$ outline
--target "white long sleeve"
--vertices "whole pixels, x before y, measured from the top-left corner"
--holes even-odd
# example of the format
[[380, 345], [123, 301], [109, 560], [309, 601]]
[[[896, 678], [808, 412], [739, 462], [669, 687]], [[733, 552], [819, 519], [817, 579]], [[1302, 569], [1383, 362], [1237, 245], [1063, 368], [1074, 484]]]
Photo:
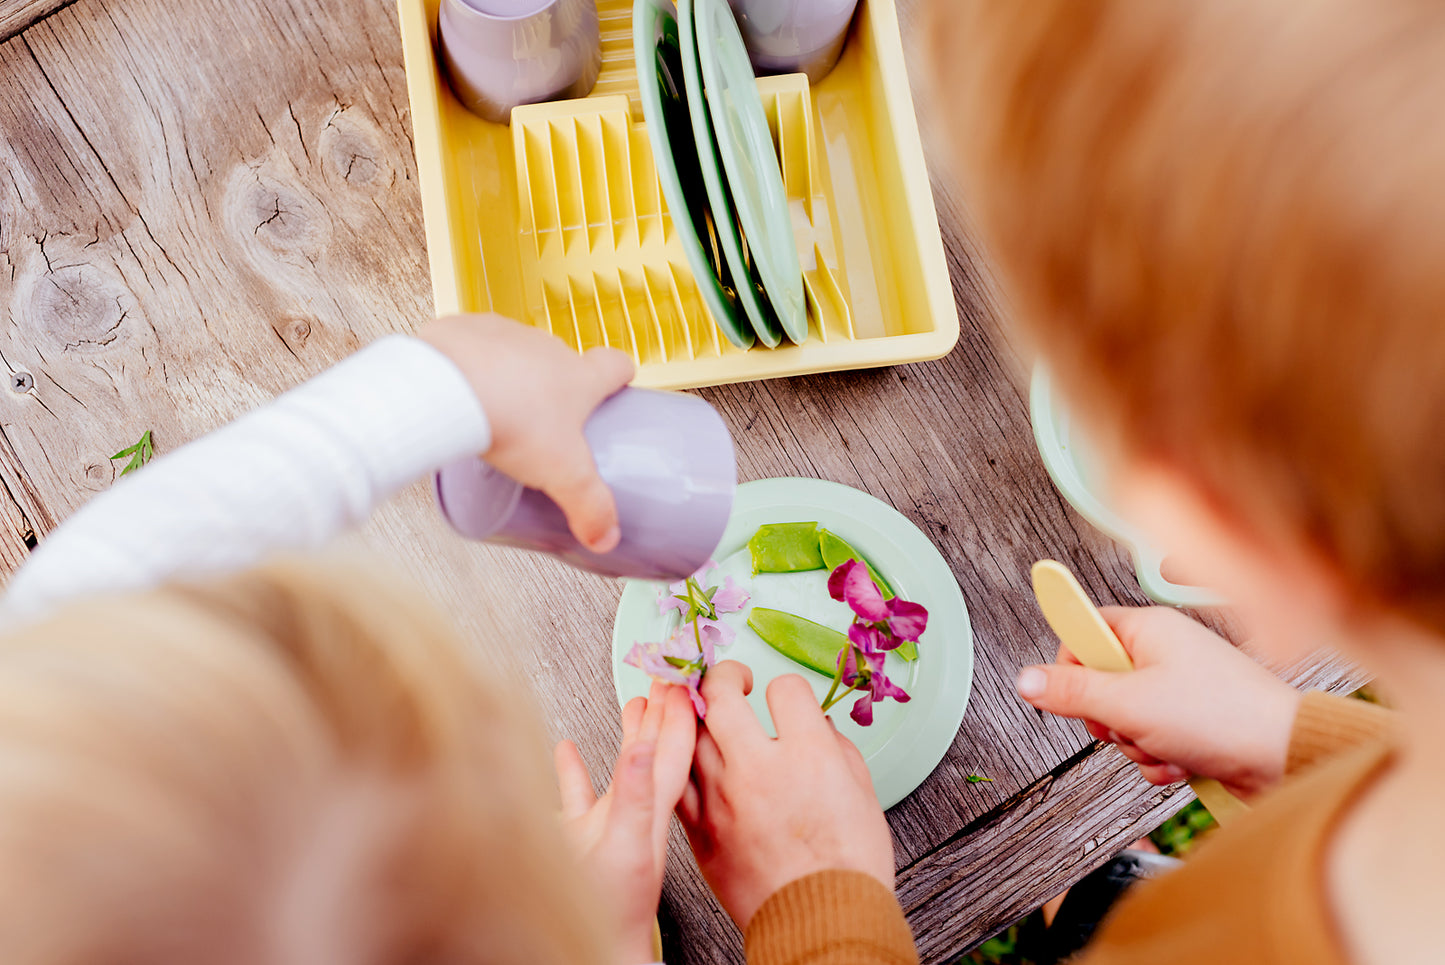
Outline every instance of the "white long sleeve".
[[314, 548], [367, 517], [383, 500], [421, 477], [466, 454], [484, 452], [490, 445], [490, 425], [470, 385], [451, 361], [424, 341], [389, 335], [278, 399], [144, 467], [85, 505], [51, 535], [16, 574], [0, 607], [5, 623], [40, 616], [65, 600], [90, 594], [150, 588], [178, 574], [193, 576], [242, 568], [275, 551]]

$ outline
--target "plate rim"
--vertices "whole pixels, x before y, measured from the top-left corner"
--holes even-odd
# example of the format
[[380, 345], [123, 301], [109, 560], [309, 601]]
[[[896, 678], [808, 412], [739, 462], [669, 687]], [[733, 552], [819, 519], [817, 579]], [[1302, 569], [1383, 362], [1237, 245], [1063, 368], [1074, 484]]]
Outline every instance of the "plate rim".
[[[675, 153], [665, 119], [660, 86], [655, 69], [645, 62], [648, 52], [656, 51], [657, 21], [667, 15], [671, 16], [679, 38], [679, 49], [684, 50], [677, 6], [670, 0], [635, 0], [633, 11], [633, 44], [639, 96], [655, 167], [671, 219], [700, 295], [717, 325], [732, 344], [745, 351], [755, 343], [754, 327], [734, 299], [728, 297], [729, 286], [712, 270], [693, 222], [676, 164]], [[706, 202], [716, 224], [718, 216], [710, 199]], [[730, 272], [732, 268], [724, 254], [725, 266]]]
[[[742, 280], [737, 286], [738, 297], [755, 334], [769, 348], [779, 346], [785, 333], [781, 321], [767, 296], [755, 264], [746, 257], [741, 227], [726, 176], [705, 98], [695, 24], [695, 0], [677, 0], [686, 98], [703, 181], [728, 267], [733, 276]], [[720, 209], [726, 213], [725, 219], [717, 219], [716, 212]]]
[[[839, 500], [867, 506], [891, 523], [894, 516], [906, 523], [905, 541], [915, 539], [929, 547], [936, 558], [939, 576], [945, 573], [954, 592], [945, 605], [955, 605], [963, 642], [954, 644], [948, 654], [957, 653], [958, 659], [945, 661], [941, 669], [940, 694], [961, 693], [963, 698], [953, 705], [943, 699], [935, 700], [929, 711], [931, 718], [942, 718], [938, 726], [922, 725], [921, 740], [914, 740], [911, 759], [901, 767], [909, 776], [893, 779], [894, 787], [880, 788], [875, 777], [874, 785], [881, 805], [887, 810], [908, 797], [935, 772], [956, 740], [971, 699], [975, 659], [975, 636], [962, 588], [947, 561], [927, 534], [889, 503], [865, 491], [828, 480], [791, 476], [755, 480], [739, 485], [733, 513], [765, 509], [774, 502], [807, 502], [839, 512], [852, 511], [851, 507], [836, 505]], [[613, 691], [620, 707], [624, 702], [621, 674], [623, 657], [633, 642], [630, 635], [623, 637], [622, 616], [633, 607], [655, 607], [655, 581], [627, 580], [618, 603], [611, 634]], [[805, 496], [798, 496], [797, 488], [805, 489]], [[876, 770], [870, 762], [870, 775]]]
[[[796, 307], [796, 312], [783, 312], [775, 286], [764, 277], [764, 292], [786, 334], [796, 345], [806, 341], [808, 324], [801, 263], [794, 240], [785, 187], [776, 155], [771, 149], [764, 158], [755, 157], [733, 139], [725, 124], [717, 123], [725, 113], [720, 103], [709, 96], [705, 98], [713, 133], [731, 196], [735, 196], [732, 186], [743, 157], [749, 157], [760, 174], [764, 195], [760, 209], [755, 212], [734, 203], [744, 237], [779, 240], [769, 255], [776, 254], [788, 264], [780, 266], [758, 254], [755, 244], [753, 258], [760, 275], [775, 275], [774, 281], [784, 283], [790, 297], [787, 307]], [[692, 0], [696, 53], [705, 91], [723, 87], [724, 73], [717, 50], [723, 44], [733, 47], [755, 80], [756, 75], [728, 0]], [[752, 95], [739, 97], [739, 109], [733, 112], [756, 131], [767, 131], [767, 143], [773, 145], [765, 111], [754, 82], [742, 86]]]

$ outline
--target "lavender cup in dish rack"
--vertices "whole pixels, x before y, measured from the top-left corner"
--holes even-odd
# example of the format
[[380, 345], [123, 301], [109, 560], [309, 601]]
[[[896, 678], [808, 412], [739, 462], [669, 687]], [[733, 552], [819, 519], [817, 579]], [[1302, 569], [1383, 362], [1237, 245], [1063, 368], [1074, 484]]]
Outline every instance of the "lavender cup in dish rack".
[[587, 421], [584, 432], [602, 478], [612, 490], [618, 510], [621, 539], [614, 551], [598, 555], [586, 549], [572, 536], [561, 509], [542, 492], [526, 487], [474, 456], [444, 467], [435, 478], [436, 497], [443, 514], [457, 532], [470, 538], [549, 553], [574, 566], [605, 575], [656, 580], [676, 580], [691, 575], [712, 557], [726, 527], [737, 483], [735, 451], [729, 430], [714, 408], [696, 396], [627, 387], [603, 402]]
[[729, 0], [756, 71], [760, 74], [804, 72], [811, 84], [816, 84], [831, 71], [841, 54], [858, 0]]
[[438, 46], [443, 66], [456, 95], [469, 110], [495, 123], [508, 123], [512, 107], [530, 103], [586, 96], [594, 86], [601, 69], [600, 28], [595, 0], [441, 0], [438, 17]]

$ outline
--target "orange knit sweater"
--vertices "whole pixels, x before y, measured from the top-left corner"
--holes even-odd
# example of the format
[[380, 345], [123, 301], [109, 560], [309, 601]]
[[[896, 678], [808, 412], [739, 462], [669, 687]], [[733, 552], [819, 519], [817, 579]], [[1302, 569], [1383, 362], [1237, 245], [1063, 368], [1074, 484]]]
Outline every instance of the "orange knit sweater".
[[[1293, 728], [1287, 768], [1290, 778], [1241, 822], [1216, 835], [1181, 870], [1137, 887], [1120, 905], [1078, 961], [1080, 965], [1216, 965], [1224, 960], [1238, 965], [1346, 965], [1326, 903], [1322, 865], [1324, 845], [1338, 817], [1388, 758], [1389, 712], [1362, 702], [1314, 692], [1305, 696]], [[768, 899], [750, 923], [745, 937], [749, 965], [904, 965], [918, 961], [908, 925], [894, 897], [874, 878], [855, 872], [832, 871], [816, 874], [787, 885]]]

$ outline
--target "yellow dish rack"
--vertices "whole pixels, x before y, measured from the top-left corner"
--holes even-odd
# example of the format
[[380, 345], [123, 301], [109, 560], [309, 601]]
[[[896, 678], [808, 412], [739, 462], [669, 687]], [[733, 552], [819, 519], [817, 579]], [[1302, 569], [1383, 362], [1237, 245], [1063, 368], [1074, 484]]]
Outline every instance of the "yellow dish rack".
[[467, 112], [452, 94], [435, 58], [436, 0], [399, 0], [416, 150], [437, 314], [495, 310], [547, 329], [580, 351], [605, 344], [633, 355], [640, 385], [673, 388], [917, 361], [947, 354], [958, 338], [958, 322], [903, 65], [895, 13], [889, 0], [863, 0], [840, 65], [813, 91], [802, 74], [758, 79], [782, 169], [808, 301], [809, 340], [801, 346], [734, 348], [718, 330], [699, 294], [664, 202], [639, 101], [632, 54], [630, 1], [600, 0], [604, 68], [591, 96], [515, 108], [510, 126], [489, 123]]

